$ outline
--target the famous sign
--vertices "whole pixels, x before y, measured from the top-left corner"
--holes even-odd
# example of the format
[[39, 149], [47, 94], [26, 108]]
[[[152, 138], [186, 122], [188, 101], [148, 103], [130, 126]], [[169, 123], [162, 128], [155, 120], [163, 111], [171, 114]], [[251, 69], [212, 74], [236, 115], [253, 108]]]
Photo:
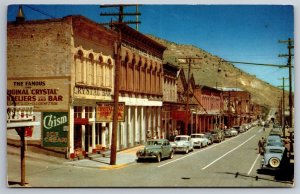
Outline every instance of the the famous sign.
[[42, 125], [43, 129], [43, 146], [46, 147], [67, 147], [68, 141], [68, 113], [66, 112], [44, 112], [43, 115]]
[[[113, 121], [113, 117], [114, 103], [100, 102], [102, 103], [97, 103], [96, 120], [98, 122], [111, 122]], [[120, 121], [124, 122], [125, 120], [125, 103], [119, 103], [118, 112], [118, 121]]]
[[9, 103], [13, 97], [17, 105], [21, 105], [34, 106], [35, 111], [55, 111], [68, 110], [68, 106], [69, 84], [69, 78], [42, 79], [38, 79], [34, 78], [35, 79], [8, 79], [8, 86], [7, 93], [10, 94], [7, 100]]

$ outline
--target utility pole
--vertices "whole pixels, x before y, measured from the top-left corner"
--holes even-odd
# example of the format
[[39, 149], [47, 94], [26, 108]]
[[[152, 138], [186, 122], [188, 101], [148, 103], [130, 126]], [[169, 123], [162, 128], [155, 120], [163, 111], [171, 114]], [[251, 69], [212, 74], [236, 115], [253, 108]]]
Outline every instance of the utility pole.
[[293, 40], [290, 38], [286, 41], [281, 41], [280, 39], [279, 43], [286, 43], [288, 44], [287, 49], [288, 47], [288, 54], [280, 54], [279, 57], [288, 57], [287, 67], [289, 68], [289, 125], [292, 129], [293, 125], [293, 103], [292, 86], [292, 65], [291, 60], [293, 55], [294, 56], [292, 53], [292, 49], [294, 48], [294, 45], [292, 45]]
[[186, 105], [185, 118], [185, 123], [184, 134], [187, 135], [188, 133], [188, 128], [189, 116], [188, 112], [189, 114], [189, 93], [190, 77], [191, 61], [191, 59], [187, 59], [188, 61], [187, 60], [188, 64], [188, 81], [187, 79], [188, 83], [187, 90]]
[[[190, 96], [189, 92], [190, 78], [191, 64], [192, 60], [197, 59], [201, 59], [203, 58], [195, 57], [188, 57], [184, 58], [178, 58], [178, 60], [185, 60], [185, 62], [180, 62], [177, 64], [188, 64], [188, 70], [187, 91], [186, 90], [187, 94], [186, 99], [185, 116], [185, 123], [184, 134], [187, 135], [188, 133], [188, 128], [189, 116], [188, 112], [189, 114], [189, 94]], [[193, 64], [199, 64], [201, 63], [197, 63], [193, 62]]]
[[[139, 21], [138, 20], [138, 16], [142, 15], [140, 14], [142, 13], [138, 12], [138, 8], [136, 8], [136, 12], [124, 12], [124, 8], [127, 7], [137, 6], [136, 7], [139, 5], [119, 5], [115, 4], [117, 5], [101, 5], [100, 8], [119, 8], [119, 12], [114, 12], [100, 13], [100, 16], [112, 16], [112, 17], [116, 16], [118, 17], [118, 21], [112, 21], [108, 23], [101, 23], [104, 25], [108, 25], [112, 27], [112, 22], [114, 25], [119, 24], [136, 24], [136, 28], [138, 29], [138, 24], [142, 23]], [[127, 16], [136, 16], [136, 21], [131, 20], [125, 21], [124, 22], [124, 17]]]
[[117, 28], [117, 25], [128, 24], [136, 24], [139, 22], [132, 21], [128, 21], [124, 22], [123, 20], [124, 16], [129, 15], [129, 16], [140, 15], [140, 13], [124, 13], [124, 7], [127, 6], [134, 6], [132, 5], [102, 5], [101, 8], [104, 8], [119, 7], [119, 13], [102, 13], [99, 15], [104, 16], [118, 16], [118, 21], [116, 22], [111, 21], [109, 24], [111, 28], [115, 27], [115, 29], [118, 33], [118, 39], [115, 43], [115, 67], [114, 88], [114, 101], [113, 120], [113, 124], [111, 140], [111, 150], [110, 161], [110, 165], [116, 165], [117, 149], [118, 125], [118, 121], [119, 99], [119, 75], [121, 63], [121, 53], [122, 35], [121, 31]]
[[283, 85], [278, 87], [282, 87], [282, 96], [283, 94], [282, 99], [282, 125], [283, 135], [285, 138], [285, 80], [289, 78], [283, 78], [285, 77], [281, 78], [283, 82]]

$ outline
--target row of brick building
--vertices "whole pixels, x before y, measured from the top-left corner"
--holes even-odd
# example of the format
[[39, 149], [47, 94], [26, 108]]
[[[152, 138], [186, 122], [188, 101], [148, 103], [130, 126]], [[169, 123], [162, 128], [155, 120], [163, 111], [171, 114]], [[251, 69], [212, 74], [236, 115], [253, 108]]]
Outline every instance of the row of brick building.
[[[185, 78], [187, 73], [173, 64], [163, 63], [163, 52], [167, 48], [139, 32], [125, 25], [116, 26], [117, 32], [96, 23], [82, 16], [69, 16], [59, 19], [9, 22], [7, 28], [7, 58], [8, 94], [13, 97], [8, 97], [8, 102], [14, 100], [17, 106], [34, 106], [34, 119], [42, 124], [34, 128], [33, 136], [27, 139], [43, 147], [65, 153], [71, 158], [91, 152], [102, 147], [111, 147], [112, 121], [110, 116], [114, 93], [115, 65], [115, 45], [121, 32], [121, 57], [119, 81], [120, 92], [119, 101], [122, 105], [117, 137], [117, 149], [121, 150], [143, 144], [149, 138], [169, 138], [175, 134], [202, 132], [210, 131], [216, 128], [222, 128], [249, 122], [257, 118], [261, 113], [259, 106], [252, 103], [250, 93], [234, 89], [218, 89], [196, 84], [193, 75], [189, 81]], [[184, 131], [185, 122], [188, 122], [188, 132]], [[187, 97], [189, 97], [189, 102], [187, 107]]]

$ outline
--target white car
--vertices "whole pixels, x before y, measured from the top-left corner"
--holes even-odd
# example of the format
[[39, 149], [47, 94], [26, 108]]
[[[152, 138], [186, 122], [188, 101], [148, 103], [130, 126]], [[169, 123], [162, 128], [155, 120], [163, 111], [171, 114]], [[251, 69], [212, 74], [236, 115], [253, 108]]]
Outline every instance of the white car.
[[238, 131], [236, 129], [232, 128], [230, 128], [229, 131], [231, 136], [237, 136], [238, 135]]
[[174, 138], [174, 142], [172, 143], [171, 144], [175, 152], [182, 152], [189, 153], [189, 151], [193, 151], [193, 142], [191, 141], [191, 137], [187, 135], [179, 135]]
[[191, 139], [193, 143], [193, 147], [195, 148], [196, 147], [202, 148], [203, 147], [208, 146], [209, 142], [209, 141], [205, 136], [204, 134], [191, 134]]

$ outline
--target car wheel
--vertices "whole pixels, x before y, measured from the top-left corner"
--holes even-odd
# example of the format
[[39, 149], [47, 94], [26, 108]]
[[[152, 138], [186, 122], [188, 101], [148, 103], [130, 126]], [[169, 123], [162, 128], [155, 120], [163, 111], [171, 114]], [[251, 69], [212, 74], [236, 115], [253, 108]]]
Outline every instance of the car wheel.
[[187, 147], [185, 151], [186, 154], [190, 153], [189, 152], [189, 148]]
[[270, 166], [274, 168], [275, 168], [279, 167], [280, 163], [280, 160], [278, 158], [272, 157], [274, 158], [270, 158], [269, 163]]
[[161, 155], [159, 153], [157, 156], [157, 162], [160, 162], [161, 160]]
[[171, 151], [170, 154], [169, 159], [172, 159], [174, 156], [174, 151]]

